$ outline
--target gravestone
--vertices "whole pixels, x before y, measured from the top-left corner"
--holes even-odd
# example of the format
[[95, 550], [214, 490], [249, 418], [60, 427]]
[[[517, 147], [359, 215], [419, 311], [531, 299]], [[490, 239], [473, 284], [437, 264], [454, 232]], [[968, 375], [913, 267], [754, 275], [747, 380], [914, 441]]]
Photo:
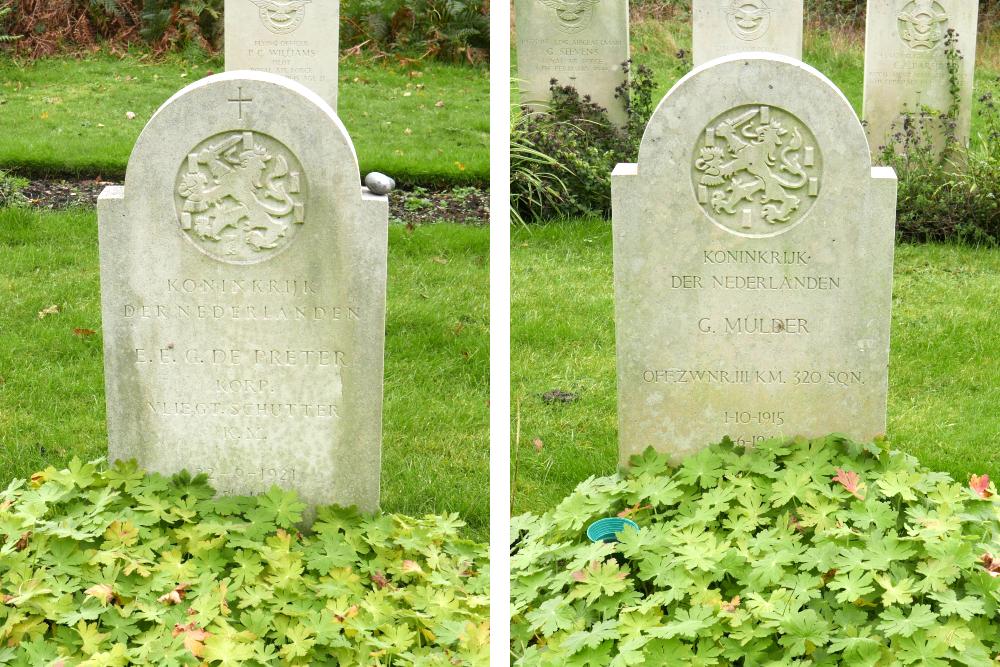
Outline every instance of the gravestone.
[[387, 199], [362, 189], [354, 147], [342, 123], [318, 95], [298, 83], [276, 75], [245, 71], [216, 75], [190, 85], [165, 103], [142, 131], [129, 160], [124, 187], [108, 187], [101, 195], [98, 207], [109, 452], [109, 459], [135, 459], [149, 471], [207, 473], [216, 489], [223, 494], [258, 494], [275, 485], [296, 490], [310, 506], [334, 503], [372, 510], [378, 506], [388, 218]]
[[751, 445], [772, 436], [819, 436], [837, 432], [865, 440], [885, 432], [896, 178], [891, 168], [872, 168], [864, 131], [847, 99], [824, 75], [799, 61], [775, 54], [742, 54], [721, 58], [688, 74], [666, 95], [650, 119], [641, 142], [637, 164], [618, 164], [612, 178], [614, 266], [618, 370], [619, 443], [622, 463], [651, 445], [677, 459], [729, 436], [738, 444]]
[[336, 110], [338, 94], [339, 37], [339, 0], [225, 0], [225, 58], [227, 71], [247, 69], [279, 74], [302, 83], [316, 92]]
[[694, 0], [692, 10], [692, 54], [694, 66], [698, 66], [718, 57], [743, 52], [769, 52], [786, 55], [801, 61], [803, 40], [803, 0]]
[[[876, 152], [902, 127], [902, 115], [916, 113], [926, 106], [936, 113], [948, 112], [955, 104], [956, 137], [965, 146], [968, 142], [971, 123], [973, 85], [976, 54], [978, 3], [973, 0], [869, 0], [867, 12], [863, 113], [869, 134], [871, 149]], [[961, 56], [956, 62], [955, 72], [960, 89], [957, 98], [952, 94], [948, 63], [949, 52], [956, 49]], [[948, 30], [955, 30], [956, 38], [953, 47], [948, 44]], [[944, 132], [936, 127], [937, 140], [940, 146]]]
[[589, 95], [594, 102], [607, 109], [609, 117], [614, 123], [623, 124], [626, 120], [624, 101], [615, 97], [615, 91], [626, 79], [622, 66], [629, 58], [629, 13], [627, 0], [515, 0], [517, 59], [521, 103], [535, 109], [545, 109], [550, 101], [550, 81], [556, 79], [561, 86], [571, 85], [582, 95]]

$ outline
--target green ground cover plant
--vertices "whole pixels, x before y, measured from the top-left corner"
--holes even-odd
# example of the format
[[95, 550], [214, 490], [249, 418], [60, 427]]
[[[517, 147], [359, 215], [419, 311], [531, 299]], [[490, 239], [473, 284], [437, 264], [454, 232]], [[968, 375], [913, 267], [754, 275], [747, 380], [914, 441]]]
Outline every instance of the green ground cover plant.
[[[25, 175], [46, 175], [121, 178], [136, 138], [157, 108], [173, 94], [199, 78], [224, 69], [221, 58], [201, 55], [154, 58], [139, 51], [122, 58], [99, 52], [83, 58], [56, 57], [30, 62], [0, 56], [0, 126], [17, 130], [6, 132], [0, 146], [0, 166]], [[340, 114], [354, 142], [363, 173], [382, 170], [403, 184], [440, 185], [484, 185], [489, 179], [489, 85], [487, 68], [428, 63], [372, 62], [349, 58], [342, 61], [340, 72]]]
[[[488, 442], [488, 228], [465, 225], [438, 224], [410, 229], [398, 224], [390, 227], [388, 301], [383, 426], [382, 509], [411, 515], [456, 512], [470, 525], [470, 535], [484, 541], [488, 532], [489, 451]], [[96, 219], [93, 209], [42, 213], [26, 209], [0, 210], [0, 432], [0, 486], [50, 465], [63, 466], [75, 456], [87, 461], [107, 454]]]
[[[629, 474], [589, 479], [549, 512], [515, 517], [512, 527], [512, 642], [516, 665], [655, 665], [659, 666], [762, 665], [988, 665], [1000, 654], [1000, 499], [988, 477], [975, 476], [965, 484], [919, 466], [914, 457], [886, 449], [882, 443], [860, 445], [833, 436], [814, 440], [771, 440], [748, 450], [726, 441], [687, 458], [676, 469], [652, 449], [632, 460]], [[625, 528], [617, 543], [590, 543], [582, 533], [592, 520], [615, 515], [633, 519], [640, 529]]]
[[[512, 414], [518, 419], [520, 438], [512, 448], [512, 513], [539, 512], [560, 502], [582, 478], [613, 473], [617, 465], [617, 416], [614, 317], [610, 223], [578, 219], [513, 229], [512, 237], [512, 317], [511, 328]], [[994, 334], [1000, 327], [1000, 249], [935, 244], [898, 246], [896, 250], [889, 378], [888, 445], [916, 456], [923, 464], [963, 480], [974, 473], [1000, 478], [1000, 452], [991, 444], [1000, 441], [1000, 425], [995, 414], [1000, 401], [1000, 342]], [[556, 389], [565, 393], [542, 398]]]
[[488, 665], [488, 546], [461, 539], [458, 515], [413, 518], [400, 515], [363, 516], [350, 509], [321, 508], [310, 532], [298, 529], [305, 507], [294, 494], [274, 488], [261, 496], [216, 498], [205, 477], [145, 475], [133, 464], [84, 464], [74, 459], [67, 470], [50, 467], [25, 479], [16, 479], [0, 495], [0, 664], [28, 667], [44, 665], [123, 667], [130, 664], [203, 665]]

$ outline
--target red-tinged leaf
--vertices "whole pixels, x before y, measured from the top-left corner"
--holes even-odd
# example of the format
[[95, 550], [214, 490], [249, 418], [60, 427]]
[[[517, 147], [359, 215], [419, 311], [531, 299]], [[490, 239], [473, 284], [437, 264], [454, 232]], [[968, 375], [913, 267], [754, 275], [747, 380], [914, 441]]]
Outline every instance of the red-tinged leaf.
[[359, 611], [359, 607], [356, 605], [352, 605], [343, 615], [334, 613], [334, 616], [338, 622], [343, 623], [346, 619], [356, 617]]
[[972, 475], [969, 482], [970, 487], [981, 499], [988, 499], [993, 496], [993, 492], [989, 491], [990, 480], [989, 476], [985, 474], [981, 476], [977, 475]]
[[172, 590], [158, 598], [158, 602], [170, 605], [176, 605], [181, 603], [184, 599], [186, 590], [189, 588], [190, 584], [186, 583], [181, 583]]
[[407, 574], [414, 573], [423, 573], [423, 569], [419, 564], [414, 561], [410, 560], [404, 560], [402, 564], [402, 572]]
[[837, 467], [837, 474], [832, 479], [842, 485], [847, 491], [860, 500], [864, 500], [864, 496], [860, 494], [860, 478], [857, 473], [850, 471], [846, 471]]
[[1000, 558], [994, 558], [990, 553], [986, 553], [982, 556], [981, 563], [982, 565], [992, 577], [1000, 577]]
[[372, 576], [372, 581], [380, 590], [385, 588], [389, 585], [389, 581], [386, 577], [382, 571], [376, 571]]
[[96, 598], [101, 601], [103, 605], [113, 604], [117, 604], [119, 600], [111, 585], [107, 584], [97, 584], [84, 591], [85, 595]]
[[621, 518], [632, 518], [641, 511], [648, 509], [652, 509], [652, 505], [640, 505], [640, 503], [636, 503], [635, 505], [624, 510], [618, 513], [617, 516]]
[[82, 338], [92, 336], [96, 334], [95, 330], [83, 328], [73, 328], [73, 334], [77, 336]]
[[741, 603], [741, 598], [737, 595], [732, 598], [730, 602], [722, 602], [721, 607], [722, 611], [729, 613], [735, 612], [739, 607]]
[[575, 581], [580, 582], [584, 582], [587, 578], [587, 574], [585, 570], [580, 570], [572, 572], [572, 577]]
[[212, 635], [192, 622], [185, 625], [176, 624], [171, 636], [176, 637], [183, 635], [183, 641], [185, 648], [191, 652], [194, 657], [202, 657], [204, 653], [204, 641]]

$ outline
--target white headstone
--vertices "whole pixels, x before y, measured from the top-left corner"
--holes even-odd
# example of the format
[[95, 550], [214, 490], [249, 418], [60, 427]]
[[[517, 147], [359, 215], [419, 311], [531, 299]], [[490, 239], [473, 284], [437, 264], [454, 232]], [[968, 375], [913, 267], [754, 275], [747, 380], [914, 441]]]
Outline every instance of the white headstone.
[[744, 52], [770, 52], [784, 55], [801, 60], [803, 40], [803, 0], [694, 0], [692, 10], [692, 49], [693, 65], [698, 66], [721, 56]]
[[837, 432], [865, 440], [885, 432], [896, 180], [891, 168], [872, 168], [864, 132], [849, 102], [824, 75], [797, 60], [772, 54], [744, 54], [720, 59], [690, 72], [662, 100], [645, 129], [637, 164], [618, 164], [612, 179], [620, 460], [653, 446], [678, 458], [728, 437], [748, 446], [772, 436], [819, 436]]
[[611, 121], [621, 124], [626, 120], [624, 100], [615, 98], [616, 90], [626, 79], [622, 66], [629, 58], [629, 13], [627, 0], [580, 1], [564, 0], [515, 0], [517, 56], [521, 103], [536, 109], [545, 109], [550, 99], [550, 83], [554, 79], [562, 86], [574, 86], [582, 96], [589, 95], [593, 101], [607, 109]]
[[257, 70], [282, 75], [302, 83], [319, 94], [336, 110], [338, 97], [339, 33], [339, 0], [225, 0], [225, 58], [227, 71], [244, 70]]
[[[867, 14], [863, 111], [872, 150], [877, 151], [888, 143], [893, 134], [902, 130], [902, 115], [916, 113], [926, 107], [939, 114], [956, 108], [956, 137], [963, 145], [968, 143], [971, 122], [973, 85], [976, 55], [978, 4], [975, 0], [869, 0]], [[961, 56], [956, 71], [959, 90], [957, 98], [952, 94], [948, 63], [948, 50], [957, 49]], [[953, 47], [948, 44], [948, 30], [954, 30], [957, 38]], [[944, 133], [938, 132], [938, 141]]]
[[387, 199], [362, 189], [354, 147], [342, 123], [322, 99], [302, 85], [279, 76], [249, 71], [215, 75], [188, 86], [163, 105], [139, 136], [129, 162], [124, 187], [106, 188], [98, 202], [109, 459], [137, 459], [144, 468], [167, 474], [182, 470], [207, 473], [221, 494], [257, 494], [275, 485], [296, 490], [310, 506], [334, 503], [372, 510], [378, 506], [388, 218]]

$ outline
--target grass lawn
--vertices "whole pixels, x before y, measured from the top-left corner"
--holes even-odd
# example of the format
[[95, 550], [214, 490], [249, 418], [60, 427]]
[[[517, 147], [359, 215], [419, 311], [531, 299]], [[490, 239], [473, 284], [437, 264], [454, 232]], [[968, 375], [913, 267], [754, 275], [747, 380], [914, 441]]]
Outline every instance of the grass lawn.
[[[520, 415], [520, 438], [512, 452], [512, 513], [548, 510], [588, 476], [613, 473], [617, 464], [616, 380], [610, 223], [601, 221], [571, 221], [514, 229], [512, 241], [512, 288], [511, 359], [513, 412]], [[1000, 249], [975, 249], [955, 246], [907, 245], [896, 250], [889, 406], [889, 437], [891, 446], [910, 452], [930, 467], [947, 471], [963, 482], [974, 472], [1000, 479], [1000, 420], [997, 415], [1000, 398], [1000, 303]], [[540, 395], [555, 388], [579, 394], [577, 402], [546, 405]]]
[[[58, 57], [25, 64], [0, 54], [0, 168], [12, 168], [24, 173], [121, 177], [138, 134], [156, 109], [177, 91], [199, 78], [224, 69], [221, 58], [170, 56], [161, 60], [136, 54], [121, 59], [104, 53], [82, 58]], [[487, 68], [428, 63], [409, 64], [374, 64], [351, 58], [340, 63], [340, 114], [354, 142], [363, 173], [382, 170], [403, 183], [432, 184], [486, 184], [489, 172], [489, 84]], [[137, 115], [132, 121], [125, 117], [129, 110]]]
[[[457, 512], [471, 525], [470, 536], [487, 540], [489, 511], [488, 377], [488, 228], [442, 224], [418, 227], [411, 233], [399, 224], [391, 228], [386, 352], [382, 492], [384, 510], [413, 514]], [[50, 465], [62, 466], [75, 455], [88, 461], [106, 455], [106, 437], [96, 220], [93, 209], [54, 213], [0, 210], [0, 390], [0, 486]], [[61, 312], [39, 320], [38, 312], [56, 304]], [[96, 329], [97, 335], [78, 337], [73, 329]]]

